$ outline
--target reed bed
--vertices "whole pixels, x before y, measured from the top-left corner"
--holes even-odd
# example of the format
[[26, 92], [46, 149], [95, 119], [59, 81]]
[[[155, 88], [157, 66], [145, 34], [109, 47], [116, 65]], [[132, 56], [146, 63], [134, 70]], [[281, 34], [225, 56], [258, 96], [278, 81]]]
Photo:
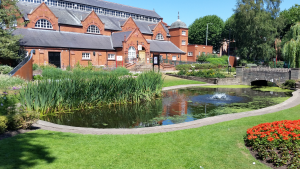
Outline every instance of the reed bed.
[[28, 111], [37, 111], [43, 114], [46, 114], [54, 112], [63, 112], [78, 109], [83, 109], [93, 107], [97, 107], [103, 105], [135, 103], [143, 101], [150, 101], [161, 95], [162, 84], [163, 82], [162, 75], [154, 72], [146, 72], [135, 78], [131, 76], [124, 77], [116, 75], [93, 77], [88, 78], [80, 76], [70, 76], [67, 78], [56, 80], [55, 79], [49, 80], [44, 80], [29, 83], [20, 91], [21, 103]]

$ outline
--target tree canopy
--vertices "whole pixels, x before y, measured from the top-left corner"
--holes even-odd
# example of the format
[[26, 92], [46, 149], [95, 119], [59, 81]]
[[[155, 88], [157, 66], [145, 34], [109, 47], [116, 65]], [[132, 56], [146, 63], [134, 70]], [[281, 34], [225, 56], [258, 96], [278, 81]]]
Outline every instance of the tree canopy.
[[279, 17], [280, 5], [283, 0], [237, 0], [237, 8], [235, 9], [234, 22], [235, 22], [234, 27], [235, 31], [234, 36], [236, 41], [236, 45], [238, 49], [236, 52], [240, 57], [245, 58], [262, 59], [267, 60], [276, 56], [275, 44], [275, 40], [279, 34], [279, 30], [282, 29], [283, 23], [283, 19]]
[[220, 45], [220, 41], [222, 40], [222, 33], [224, 26], [224, 21], [219, 17], [215, 15], [209, 15], [196, 19], [193, 23], [193, 24], [189, 26], [189, 43], [194, 44], [206, 44], [206, 40], [207, 24], [209, 24], [208, 27], [208, 36], [207, 40], [208, 44], [209, 45], [213, 46], [215, 50], [219, 49]]
[[291, 40], [285, 43], [282, 50], [283, 56], [285, 59], [289, 64], [293, 68], [300, 68], [300, 23], [295, 24], [297, 25], [292, 26], [290, 31], [289, 32], [289, 36], [292, 37]]
[[286, 35], [286, 33], [290, 30], [291, 26], [295, 25], [298, 22], [300, 22], [300, 5], [297, 5], [296, 3], [296, 5], [287, 10], [285, 10], [280, 13], [280, 18], [281, 16], [284, 20], [284, 28], [281, 34], [282, 36]]
[[15, 0], [3, 0], [5, 1], [1, 1], [0, 6], [0, 57], [3, 58], [8, 58], [13, 59], [20, 58], [19, 51], [20, 50], [19, 41], [20, 37], [18, 36], [14, 36], [13, 37], [12, 32], [16, 29], [17, 19], [21, 18], [20, 14], [16, 5], [16, 3], [19, 1]]

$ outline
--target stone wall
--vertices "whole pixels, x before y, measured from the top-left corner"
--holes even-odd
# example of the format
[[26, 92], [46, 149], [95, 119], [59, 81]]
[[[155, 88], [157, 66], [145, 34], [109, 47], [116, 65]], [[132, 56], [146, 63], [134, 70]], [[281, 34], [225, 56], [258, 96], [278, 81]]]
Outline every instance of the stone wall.
[[238, 79], [240, 79], [242, 84], [249, 85], [251, 85], [251, 82], [260, 80], [264, 80], [275, 83], [280, 84], [284, 83], [286, 80], [295, 79], [293, 80], [300, 79], [300, 69], [298, 68], [289, 69], [285, 68], [260, 68], [261, 67], [253, 68], [237, 67], [236, 70], [236, 74]]
[[240, 83], [240, 79], [236, 78], [204, 78], [192, 76], [178, 75], [169, 75], [171, 76], [180, 78], [190, 80], [192, 80], [204, 82], [212, 84], [225, 85], [239, 85]]

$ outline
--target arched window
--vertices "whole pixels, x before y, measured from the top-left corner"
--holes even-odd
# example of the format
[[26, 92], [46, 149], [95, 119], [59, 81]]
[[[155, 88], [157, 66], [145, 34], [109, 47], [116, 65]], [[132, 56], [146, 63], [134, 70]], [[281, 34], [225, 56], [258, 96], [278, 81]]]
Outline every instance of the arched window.
[[133, 62], [133, 59], [136, 58], [136, 49], [135, 48], [131, 46], [128, 51], [128, 58], [130, 62]]
[[45, 19], [41, 19], [37, 21], [35, 25], [35, 28], [40, 28], [49, 29], [53, 29], [52, 24], [47, 20]]
[[94, 25], [92, 25], [88, 27], [87, 32], [88, 33], [100, 34], [100, 31], [98, 27]]
[[162, 34], [160, 33], [158, 33], [156, 37], [157, 40], [164, 40], [164, 38]]

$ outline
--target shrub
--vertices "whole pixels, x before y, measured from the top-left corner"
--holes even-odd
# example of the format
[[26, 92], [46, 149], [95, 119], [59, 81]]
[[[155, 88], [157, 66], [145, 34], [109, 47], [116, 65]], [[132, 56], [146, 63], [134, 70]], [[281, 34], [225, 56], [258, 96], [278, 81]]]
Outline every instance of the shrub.
[[7, 129], [8, 118], [5, 116], [0, 116], [0, 134], [4, 133]]
[[13, 69], [13, 68], [7, 65], [0, 65], [0, 74], [6, 74], [10, 73]]
[[176, 70], [180, 70], [191, 69], [192, 68], [190, 64], [184, 64], [180, 65], [176, 65], [175, 69], [176, 67]]
[[0, 75], [0, 89], [8, 89], [6, 88], [11, 87], [21, 85], [26, 81], [18, 77], [11, 77], [7, 75]]
[[218, 71], [219, 70], [205, 70], [201, 71], [203, 70], [196, 71], [194, 70], [190, 72], [185, 70], [181, 70], [176, 74], [179, 75], [194, 76], [206, 78], [225, 78], [226, 76]]
[[244, 139], [247, 146], [251, 147], [253, 151], [255, 151], [260, 159], [265, 160], [272, 162], [276, 166], [282, 166], [287, 165], [290, 161], [289, 167], [296, 166], [299, 168], [300, 152], [299, 150], [300, 146], [300, 120], [294, 120], [296, 121], [288, 120], [282, 121], [276, 121], [276, 122], [260, 124], [251, 128], [247, 130], [247, 133]]
[[42, 80], [43, 78], [43, 76], [41, 75], [36, 75], [32, 78], [35, 80]]
[[40, 69], [39, 68], [38, 64], [34, 63], [33, 66], [33, 71]]
[[41, 65], [40, 67], [42, 70], [47, 69], [56, 69], [57, 67], [56, 66], [52, 64], [47, 64], [49, 65]]
[[283, 83], [281, 87], [284, 88], [289, 88], [287, 89], [291, 88], [294, 88], [295, 86], [296, 81], [294, 80], [288, 80], [284, 83]]
[[284, 62], [282, 61], [277, 61], [277, 65], [275, 62], [275, 66], [273, 61], [272, 61], [271, 61], [266, 64], [272, 68], [284, 68]]

